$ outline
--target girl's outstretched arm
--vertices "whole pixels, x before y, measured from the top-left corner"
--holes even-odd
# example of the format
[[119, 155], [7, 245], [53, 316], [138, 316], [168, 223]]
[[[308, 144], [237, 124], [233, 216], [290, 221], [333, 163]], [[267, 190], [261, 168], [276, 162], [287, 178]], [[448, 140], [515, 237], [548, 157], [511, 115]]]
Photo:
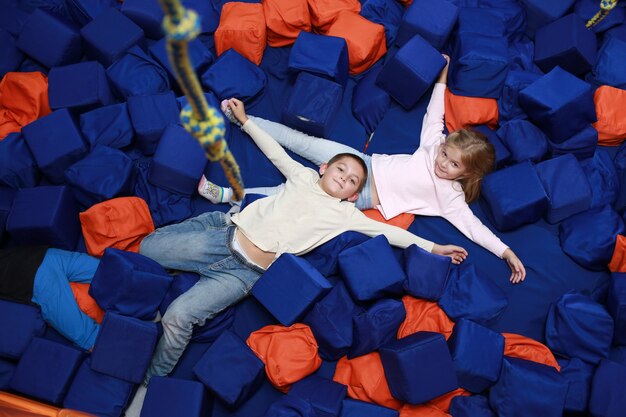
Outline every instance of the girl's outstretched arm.
[[524, 280], [526, 275], [525, 267], [515, 253], [509, 248], [507, 248], [501, 257], [506, 260], [512, 272], [510, 279], [511, 283], [515, 284], [520, 282]]

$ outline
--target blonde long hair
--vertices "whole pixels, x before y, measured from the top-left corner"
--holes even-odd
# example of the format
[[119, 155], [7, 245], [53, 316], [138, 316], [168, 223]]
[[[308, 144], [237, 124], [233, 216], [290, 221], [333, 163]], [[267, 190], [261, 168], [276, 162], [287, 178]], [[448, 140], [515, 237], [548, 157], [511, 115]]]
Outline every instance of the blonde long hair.
[[445, 143], [447, 145], [456, 147], [461, 153], [461, 161], [465, 167], [466, 171], [460, 178], [456, 179], [460, 184], [465, 195], [465, 201], [469, 204], [479, 198], [482, 178], [494, 169], [495, 163], [495, 150], [493, 145], [487, 141], [486, 137], [482, 133], [472, 130], [463, 128], [450, 133], [447, 137]]

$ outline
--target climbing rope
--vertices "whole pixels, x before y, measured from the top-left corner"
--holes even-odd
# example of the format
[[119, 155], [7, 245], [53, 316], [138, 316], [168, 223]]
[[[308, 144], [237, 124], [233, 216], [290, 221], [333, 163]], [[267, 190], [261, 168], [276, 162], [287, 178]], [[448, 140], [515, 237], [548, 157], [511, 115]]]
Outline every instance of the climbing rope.
[[208, 106], [199, 82], [189, 59], [188, 42], [196, 38], [201, 30], [200, 18], [195, 11], [184, 8], [179, 0], [158, 0], [164, 12], [163, 26], [167, 39], [167, 47], [169, 59], [173, 67], [179, 84], [188, 100], [188, 104], [182, 109], [180, 118], [183, 125], [201, 144], [209, 160], [214, 161], [219, 161], [233, 190], [233, 200], [242, 200], [244, 189], [239, 167], [230, 150], [225, 140], [225, 130], [224, 119], [218, 110]]
[[617, 4], [619, 0], [600, 0], [600, 9], [586, 24], [586, 28], [591, 28], [601, 22]]

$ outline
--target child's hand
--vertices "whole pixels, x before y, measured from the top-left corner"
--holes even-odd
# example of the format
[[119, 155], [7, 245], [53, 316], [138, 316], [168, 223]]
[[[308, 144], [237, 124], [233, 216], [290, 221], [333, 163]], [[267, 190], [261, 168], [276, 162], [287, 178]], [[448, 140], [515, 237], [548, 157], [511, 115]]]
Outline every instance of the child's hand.
[[510, 277], [510, 281], [514, 284], [518, 283], [524, 280], [526, 275], [525, 267], [520, 260], [510, 248], [507, 248], [503, 254], [503, 259], [505, 259], [511, 269], [512, 273]]
[[233, 114], [238, 121], [243, 125], [248, 119], [247, 115], [246, 115], [244, 103], [240, 100], [235, 98], [230, 98], [232, 99], [228, 99], [228, 104]]
[[467, 252], [464, 248], [454, 245], [442, 245], [434, 244], [431, 253], [437, 254], [450, 257], [453, 264], [459, 264], [465, 260], [467, 256]]
[[445, 54], [442, 54], [443, 58], [447, 61], [445, 66], [440, 73], [438, 78], [436, 82], [446, 84], [447, 82], [447, 77], [450, 60], [449, 56]]

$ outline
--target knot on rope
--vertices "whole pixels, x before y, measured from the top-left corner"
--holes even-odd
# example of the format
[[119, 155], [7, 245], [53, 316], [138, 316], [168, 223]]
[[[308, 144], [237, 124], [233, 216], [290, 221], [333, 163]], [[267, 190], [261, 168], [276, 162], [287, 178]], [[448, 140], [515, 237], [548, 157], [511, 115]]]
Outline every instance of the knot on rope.
[[162, 25], [168, 39], [178, 42], [186, 41], [187, 42], [191, 41], [199, 35], [201, 31], [201, 20], [198, 14], [194, 10], [185, 9], [182, 18], [177, 22], [169, 15], [164, 17]]
[[601, 9], [604, 10], [609, 11], [613, 9], [617, 4], [617, 0], [601, 0], [600, 5]]
[[208, 158], [212, 161], [217, 161], [223, 158], [227, 148], [225, 138], [225, 127], [224, 120], [221, 114], [213, 108], [209, 106], [206, 120], [201, 120], [196, 117], [192, 109], [191, 105], [187, 104], [182, 110], [180, 115], [180, 119], [186, 130], [196, 137], [205, 150]]
[[585, 24], [588, 29], [593, 27], [602, 21], [617, 4], [619, 0], [600, 0], [600, 10]]

